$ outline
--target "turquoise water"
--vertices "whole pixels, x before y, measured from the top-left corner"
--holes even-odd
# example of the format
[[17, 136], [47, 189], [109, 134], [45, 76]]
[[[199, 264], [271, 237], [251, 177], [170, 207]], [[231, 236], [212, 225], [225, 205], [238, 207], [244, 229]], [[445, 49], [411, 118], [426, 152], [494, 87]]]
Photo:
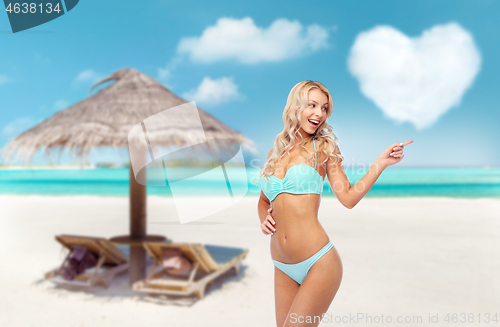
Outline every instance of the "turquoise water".
[[[420, 196], [438, 196], [472, 198], [483, 197], [500, 198], [500, 169], [462, 169], [414, 168], [410, 169], [396, 168], [388, 168], [382, 174], [365, 197], [397, 197]], [[129, 168], [112, 169], [80, 169], [14, 170], [0, 170], [0, 194], [7, 194], [74, 195], [80, 194], [108, 196], [129, 196]], [[218, 195], [227, 194], [227, 185], [216, 177], [212, 178], [208, 175], [196, 181], [185, 180], [175, 186], [176, 194], [199, 196], [204, 195]], [[251, 182], [258, 174], [258, 170], [249, 168], [245, 170], [227, 169], [232, 187], [244, 187], [248, 185], [247, 195], [260, 195], [260, 189], [258, 185]], [[147, 195], [171, 196], [171, 188], [167, 186], [147, 186]], [[365, 170], [349, 170], [345, 171], [352, 186], [362, 177]], [[325, 180], [323, 196], [334, 196], [327, 180]], [[178, 169], [182, 173], [189, 173], [189, 169]], [[232, 179], [232, 176], [240, 176]]]

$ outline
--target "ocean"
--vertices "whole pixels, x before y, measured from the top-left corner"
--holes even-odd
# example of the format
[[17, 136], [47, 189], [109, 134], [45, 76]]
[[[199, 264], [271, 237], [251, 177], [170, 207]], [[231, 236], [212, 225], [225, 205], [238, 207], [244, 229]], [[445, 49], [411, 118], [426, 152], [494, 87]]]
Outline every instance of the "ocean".
[[[389, 167], [382, 174], [365, 197], [430, 197], [478, 198], [482, 197], [500, 198], [500, 168], [393, 168]], [[129, 173], [128, 168], [97, 168], [95, 169], [30, 169], [22, 170], [0, 169], [0, 194], [8, 194], [27, 195], [31, 194], [44, 195], [74, 195], [129, 196]], [[175, 190], [176, 194], [188, 196], [223, 195], [228, 193], [225, 179], [220, 180], [222, 175], [213, 173], [200, 176], [194, 180], [187, 179], [176, 183]], [[260, 192], [260, 186], [252, 181], [259, 173], [258, 169], [249, 168], [245, 169], [232, 168], [227, 170], [231, 186], [245, 189], [245, 183], [248, 187], [247, 195], [259, 196]], [[147, 195], [172, 196], [172, 191], [170, 185], [165, 186], [147, 186]], [[363, 170], [347, 169], [346, 174], [352, 186], [367, 172]], [[323, 196], [334, 196], [327, 179], [325, 178]], [[190, 171], [186, 168], [177, 168], [181, 173], [189, 175]]]

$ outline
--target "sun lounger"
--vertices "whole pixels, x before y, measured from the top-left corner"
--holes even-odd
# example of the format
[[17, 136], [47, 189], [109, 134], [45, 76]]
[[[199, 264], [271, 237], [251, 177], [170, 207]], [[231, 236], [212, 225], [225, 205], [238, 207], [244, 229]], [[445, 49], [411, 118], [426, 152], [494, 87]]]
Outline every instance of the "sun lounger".
[[[218, 277], [231, 269], [236, 276], [239, 271], [239, 264], [247, 255], [248, 249], [228, 247], [195, 243], [172, 243], [150, 242], [143, 245], [155, 261], [147, 279], [143, 281], [139, 281], [133, 284], [133, 289], [140, 292], [173, 295], [185, 295], [196, 294], [200, 300], [203, 298], [207, 284], [211, 283]], [[156, 265], [162, 266], [162, 248], [166, 247], [171, 248], [177, 248], [181, 250], [183, 256], [193, 263], [192, 270], [183, 275], [178, 275], [174, 276], [169, 274], [163, 269], [157, 272]]]
[[[111, 282], [116, 275], [127, 270], [129, 266], [128, 259], [128, 246], [116, 246], [104, 238], [70, 235], [59, 235], [54, 238], [66, 248], [70, 250], [60, 267], [53, 270], [45, 274], [45, 279], [58, 283], [66, 283], [85, 286], [93, 286], [97, 284], [101, 284], [108, 289]], [[87, 250], [94, 254], [97, 258], [97, 265], [84, 271], [84, 272], [78, 275], [72, 280], [67, 280], [62, 277], [63, 270], [76, 247], [86, 246]]]

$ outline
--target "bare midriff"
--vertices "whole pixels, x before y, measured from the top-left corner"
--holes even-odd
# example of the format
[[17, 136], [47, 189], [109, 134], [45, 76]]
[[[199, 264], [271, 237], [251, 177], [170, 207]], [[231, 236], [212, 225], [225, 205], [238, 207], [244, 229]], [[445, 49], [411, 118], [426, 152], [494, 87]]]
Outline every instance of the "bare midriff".
[[326, 232], [318, 221], [318, 213], [321, 200], [321, 194], [298, 194], [280, 193], [271, 203], [272, 210], [271, 215], [276, 223], [274, 227], [276, 230], [270, 238], [271, 257], [275, 260], [284, 263], [291, 264], [298, 263], [307, 259], [317, 252], [329, 242], [329, 238]]

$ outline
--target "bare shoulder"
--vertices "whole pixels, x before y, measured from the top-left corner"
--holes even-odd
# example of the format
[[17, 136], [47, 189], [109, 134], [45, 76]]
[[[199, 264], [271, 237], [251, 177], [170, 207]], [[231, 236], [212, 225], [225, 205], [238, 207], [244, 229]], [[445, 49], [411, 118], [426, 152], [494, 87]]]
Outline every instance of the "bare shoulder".
[[[267, 163], [267, 159], [268, 161], [271, 155], [272, 155], [273, 149], [271, 149], [268, 153], [266, 161]], [[264, 172], [265, 172], [269, 171], [269, 167], [267, 167]]]
[[268, 152], [267, 159], [269, 159], [274, 149], [272, 149]]

